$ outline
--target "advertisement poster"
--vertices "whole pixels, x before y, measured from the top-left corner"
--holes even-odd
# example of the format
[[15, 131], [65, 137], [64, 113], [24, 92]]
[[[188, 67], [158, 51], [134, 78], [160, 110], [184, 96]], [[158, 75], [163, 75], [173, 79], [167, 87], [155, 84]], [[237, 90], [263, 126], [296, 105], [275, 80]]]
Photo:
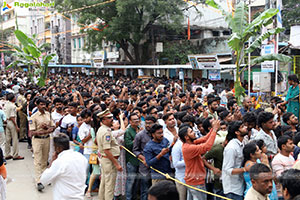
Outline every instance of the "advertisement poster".
[[209, 80], [210, 80], [214, 81], [221, 80], [221, 77], [220, 70], [209, 70]]

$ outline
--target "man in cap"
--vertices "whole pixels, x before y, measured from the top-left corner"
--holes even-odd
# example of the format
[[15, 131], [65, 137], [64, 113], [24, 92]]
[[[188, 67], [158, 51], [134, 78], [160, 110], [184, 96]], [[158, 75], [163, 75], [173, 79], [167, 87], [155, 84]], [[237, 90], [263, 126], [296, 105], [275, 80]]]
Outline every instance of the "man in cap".
[[114, 195], [114, 191], [117, 173], [117, 171], [122, 171], [122, 167], [118, 162], [118, 158], [120, 154], [120, 148], [112, 134], [111, 128], [113, 121], [113, 116], [108, 109], [100, 113], [97, 115], [101, 121], [101, 126], [98, 130], [97, 135], [97, 142], [99, 151], [101, 155], [101, 182], [99, 190], [99, 200], [108, 200], [113, 199]]

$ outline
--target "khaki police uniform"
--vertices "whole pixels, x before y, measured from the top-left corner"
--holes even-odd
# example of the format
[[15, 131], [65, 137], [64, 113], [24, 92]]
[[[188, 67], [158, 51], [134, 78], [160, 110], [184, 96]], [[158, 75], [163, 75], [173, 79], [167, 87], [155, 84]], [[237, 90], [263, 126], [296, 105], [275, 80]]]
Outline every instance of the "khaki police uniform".
[[[14, 103], [10, 101], [8, 101], [5, 105], [4, 110], [7, 120], [7, 125], [5, 130], [6, 132], [6, 136], [5, 153], [6, 157], [10, 156], [13, 156], [13, 158], [19, 157], [18, 156], [19, 151], [18, 144], [18, 135], [17, 130], [14, 124], [9, 118], [14, 117], [15, 117], [16, 120], [17, 114], [16, 107]], [[10, 146], [12, 140], [12, 144], [13, 150], [12, 155], [11, 154], [11, 150]]]
[[18, 107], [21, 107], [22, 105], [22, 109], [19, 111], [18, 112], [18, 116], [20, 120], [20, 124], [19, 126], [20, 130], [19, 133], [19, 137], [20, 139], [24, 139], [25, 138], [27, 134], [26, 135], [27, 129], [27, 114], [23, 112], [23, 108], [24, 106], [26, 107], [27, 102], [24, 96], [20, 94], [17, 98], [16, 102]]
[[120, 156], [120, 148], [112, 134], [111, 128], [104, 125], [103, 125], [98, 129], [97, 136], [97, 142], [99, 151], [102, 157], [100, 162], [101, 164], [101, 181], [99, 191], [99, 199], [102, 200], [109, 200], [113, 199], [114, 195], [114, 191], [116, 180], [117, 174], [117, 170], [115, 166], [111, 161], [109, 158], [107, 158], [105, 153], [104, 152], [105, 149], [109, 150], [116, 159]]
[[[47, 167], [47, 163], [49, 155], [50, 145], [50, 136], [48, 133], [47, 135], [43, 135], [33, 136], [32, 140], [32, 144], [34, 156], [34, 162], [36, 177], [36, 182], [39, 183], [41, 175]], [[42, 124], [46, 123], [48, 127], [54, 127], [55, 125], [49, 112], [45, 111], [44, 115], [39, 111], [38, 111], [32, 115], [29, 120], [29, 130], [32, 131], [43, 131]]]

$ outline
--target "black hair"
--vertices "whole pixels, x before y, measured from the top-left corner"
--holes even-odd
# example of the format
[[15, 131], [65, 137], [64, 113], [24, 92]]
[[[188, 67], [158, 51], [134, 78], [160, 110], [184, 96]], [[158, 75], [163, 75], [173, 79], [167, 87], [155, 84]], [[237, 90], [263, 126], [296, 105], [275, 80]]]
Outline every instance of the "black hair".
[[192, 108], [190, 107], [192, 106], [187, 105], [185, 105], [181, 107], [181, 111], [186, 111]]
[[226, 110], [222, 111], [219, 115], [220, 119], [223, 120], [230, 114], [228, 110]]
[[263, 147], [266, 146], [265, 142], [261, 139], [257, 140], [255, 140], [256, 144], [259, 148], [261, 151]]
[[179, 194], [174, 183], [170, 181], [165, 180], [160, 182], [159, 182], [154, 185], [152, 185], [148, 191], [148, 194], [155, 197], [158, 200], [167, 200], [165, 199], [179, 200]]
[[152, 115], [148, 115], [145, 117], [145, 121], [151, 121], [155, 123], [156, 123], [157, 119], [153, 116]]
[[233, 107], [234, 104], [238, 102], [235, 100], [231, 100], [227, 103], [227, 107], [229, 110], [232, 106]]
[[128, 118], [130, 121], [133, 116], [137, 116], [138, 118], [138, 114], [133, 112], [133, 114], [132, 112]]
[[209, 98], [207, 104], [208, 106], [212, 104], [212, 103], [218, 101], [214, 98], [210, 98], [210, 100]]
[[179, 96], [179, 98], [182, 98], [186, 96], [186, 94], [184, 93], [180, 93]]
[[143, 113], [143, 111], [141, 107], [135, 107], [132, 111], [133, 113], [136, 109], [137, 110], [141, 113]]
[[163, 120], [166, 121], [169, 117], [173, 115], [173, 113], [168, 113], [163, 116]]
[[201, 103], [197, 103], [195, 104], [194, 105], [194, 109], [197, 109], [203, 105]]
[[250, 177], [252, 179], [256, 180], [259, 176], [260, 173], [266, 173], [271, 172], [271, 169], [266, 165], [261, 163], [257, 163], [255, 164], [251, 167], [249, 171]]
[[194, 123], [195, 122], [195, 118], [191, 115], [185, 115], [182, 119], [182, 121], [183, 123], [188, 122]]
[[147, 114], [151, 114], [151, 111], [154, 109], [156, 109], [156, 106], [152, 106], [147, 109]]
[[196, 118], [195, 123], [197, 125], [199, 125], [203, 123], [204, 119], [205, 118]]
[[203, 88], [199, 87], [196, 89], [196, 93], [198, 91], [202, 91], [202, 89]]
[[294, 132], [290, 130], [286, 131], [282, 134], [285, 135], [286, 135], [290, 137], [291, 138], [295, 137], [294, 136]]
[[42, 99], [41, 97], [37, 99], [36, 104], [39, 105], [40, 103], [44, 103], [47, 104], [47, 102], [43, 97]]
[[9, 93], [6, 95], [6, 99], [9, 101], [12, 101], [14, 99], [15, 95], [13, 93]]
[[62, 103], [63, 105], [63, 99], [61, 98], [55, 98], [53, 101], [54, 106], [56, 103]]
[[244, 166], [247, 161], [251, 159], [251, 154], [255, 154], [256, 150], [257, 150], [257, 146], [256, 142], [251, 142], [247, 144], [246, 144], [243, 149], [243, 157], [244, 159], [242, 163], [242, 166]]
[[147, 105], [147, 102], [143, 101], [140, 102], [136, 105], [139, 107], [143, 107], [141, 106]]
[[291, 137], [287, 135], [282, 135], [284, 136], [280, 136], [277, 141], [278, 145], [278, 147], [281, 151], [282, 149], [282, 145], [284, 145], [289, 141], [287, 140], [292, 140], [292, 138]]
[[243, 122], [241, 121], [234, 121], [230, 123], [228, 127], [228, 135], [227, 133], [228, 142], [232, 139], [237, 138], [237, 136], [235, 132], [238, 131], [241, 126], [242, 126]]
[[82, 113], [81, 111], [80, 116], [84, 119], [88, 117], [91, 117], [92, 116], [92, 112], [88, 109], [84, 109], [83, 111], [82, 109]]
[[71, 104], [70, 102], [68, 106], [77, 108], [78, 107], [78, 103], [76, 102], [71, 102]]
[[101, 102], [99, 97], [93, 97], [93, 102], [98, 104], [102, 103]]
[[59, 147], [63, 149], [64, 150], [68, 150], [70, 147], [70, 141], [69, 137], [66, 134], [60, 133], [58, 135], [53, 138], [54, 144], [57, 147]]
[[164, 127], [159, 124], [155, 124], [153, 125], [152, 126], [149, 131], [152, 135], [153, 134], [158, 130], [163, 128]]
[[220, 126], [224, 125], [228, 126], [228, 123], [227, 122], [222, 120], [220, 123]]
[[298, 145], [298, 144], [300, 141], [300, 132], [296, 132], [298, 133], [295, 133], [295, 135], [293, 139], [294, 144], [297, 145]]
[[228, 110], [224, 107], [220, 106], [216, 109], [216, 111], [219, 117], [220, 113], [223, 113], [221, 112]]
[[297, 75], [293, 74], [288, 76], [288, 80], [298, 83], [299, 83], [299, 79], [298, 79]]
[[274, 118], [274, 115], [272, 113], [268, 112], [264, 112], [266, 111], [262, 112], [258, 115], [257, 121], [257, 125], [262, 128], [262, 124], [265, 123], [266, 123], [270, 120]]
[[298, 196], [300, 193], [299, 187], [300, 185], [300, 170], [292, 168], [284, 171], [279, 178], [279, 181], [282, 186], [282, 190], [287, 189], [288, 192], [291, 197], [290, 199], [294, 199], [294, 197]]
[[244, 122], [242, 123], [254, 123], [256, 127], [257, 118], [256, 114], [255, 114], [252, 112], [247, 112], [243, 117], [242, 121]]
[[288, 113], [284, 113], [282, 117], [283, 122], [287, 124], [289, 124], [287, 122], [289, 119], [293, 114], [292, 112], [286, 112]]
[[185, 143], [186, 142], [185, 137], [187, 134], [188, 128], [191, 128], [189, 126], [185, 125], [181, 127], [180, 128], [178, 132], [179, 138]]
[[206, 133], [210, 132], [209, 131], [209, 129], [211, 126], [210, 120], [212, 120], [212, 117], [210, 117], [206, 118], [203, 122], [202, 125]]

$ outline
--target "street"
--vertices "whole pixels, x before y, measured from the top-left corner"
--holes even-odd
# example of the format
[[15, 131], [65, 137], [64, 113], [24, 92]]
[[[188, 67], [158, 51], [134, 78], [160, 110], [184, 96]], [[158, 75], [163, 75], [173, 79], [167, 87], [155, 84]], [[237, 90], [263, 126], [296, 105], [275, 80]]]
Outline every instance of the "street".
[[34, 178], [34, 167], [32, 155], [31, 151], [27, 149], [27, 143], [19, 143], [20, 155], [25, 157], [25, 159], [16, 161], [8, 160], [6, 165], [8, 177], [7, 190], [7, 200], [18, 200], [22, 199], [41, 200], [52, 200], [52, 186], [46, 186], [42, 193], [37, 191]]

